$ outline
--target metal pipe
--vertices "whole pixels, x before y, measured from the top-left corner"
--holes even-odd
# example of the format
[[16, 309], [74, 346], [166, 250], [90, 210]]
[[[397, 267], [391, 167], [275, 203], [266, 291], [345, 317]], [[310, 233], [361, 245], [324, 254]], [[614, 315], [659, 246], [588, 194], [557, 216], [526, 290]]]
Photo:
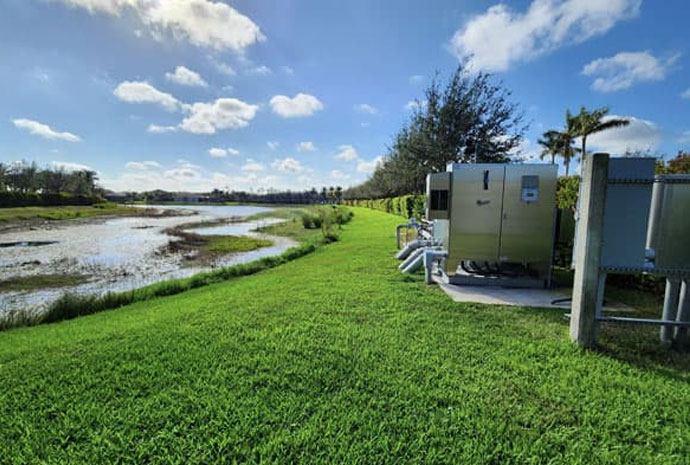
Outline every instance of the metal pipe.
[[616, 317], [609, 316], [597, 318], [597, 321], [602, 322], [627, 323], [638, 324], [663, 325], [673, 327], [686, 328], [690, 327], [690, 322], [682, 322], [674, 320], [642, 319], [644, 318]]
[[412, 252], [420, 247], [431, 246], [436, 244], [433, 240], [416, 240], [409, 243], [401, 250], [396, 254], [396, 258], [400, 260], [405, 259]]
[[426, 284], [432, 284], [433, 282], [431, 275], [432, 271], [433, 264], [436, 260], [440, 260], [444, 259], [448, 256], [448, 252], [444, 250], [435, 249], [425, 251], [424, 256], [425, 276], [425, 280]]
[[683, 279], [682, 281], [676, 320], [678, 326], [675, 331], [675, 344], [684, 345], [688, 342], [688, 327], [690, 327], [690, 291], [688, 288], [688, 279]]
[[404, 228], [411, 228], [418, 229], [419, 225], [413, 217], [408, 224], [401, 224], [397, 226], [396, 227], [396, 247], [400, 249], [400, 230]]
[[[671, 321], [676, 317], [680, 294], [680, 279], [675, 279], [667, 278], [666, 282], [665, 295], [662, 316], [662, 320]], [[660, 340], [663, 344], [668, 345], [672, 344], [673, 334], [673, 326], [662, 325], [660, 329]]]
[[419, 248], [412, 252], [398, 267], [399, 270], [404, 272], [404, 271], [417, 257], [421, 257], [424, 252], [424, 248]]

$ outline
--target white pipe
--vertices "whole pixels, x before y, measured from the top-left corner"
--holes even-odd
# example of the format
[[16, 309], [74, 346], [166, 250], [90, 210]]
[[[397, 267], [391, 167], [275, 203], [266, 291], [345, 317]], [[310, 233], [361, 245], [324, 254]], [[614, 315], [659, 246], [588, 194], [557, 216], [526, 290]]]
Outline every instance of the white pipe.
[[[666, 283], [664, 303], [663, 305], [662, 320], [674, 320], [675, 318], [678, 307], [680, 294], [680, 279], [675, 279], [667, 278]], [[669, 345], [672, 343], [674, 328], [663, 324], [660, 329], [660, 339], [663, 345]]]
[[431, 249], [425, 251], [424, 256], [425, 276], [425, 280], [426, 284], [432, 284], [433, 282], [431, 275], [432, 273], [433, 263], [438, 260], [441, 260], [447, 257], [448, 253], [447, 251], [438, 249]]
[[422, 266], [424, 261], [425, 249], [420, 249], [417, 251], [421, 253], [419, 253], [414, 255], [413, 259], [409, 263], [402, 271], [404, 273], [412, 273], [418, 270]]
[[420, 247], [430, 246], [435, 245], [434, 241], [430, 240], [416, 240], [411, 242], [404, 248], [396, 254], [396, 258], [400, 260], [405, 259], [412, 252]]
[[398, 267], [399, 270], [404, 272], [404, 271], [417, 257], [421, 257], [422, 256], [424, 252], [424, 248], [418, 248], [411, 253]]

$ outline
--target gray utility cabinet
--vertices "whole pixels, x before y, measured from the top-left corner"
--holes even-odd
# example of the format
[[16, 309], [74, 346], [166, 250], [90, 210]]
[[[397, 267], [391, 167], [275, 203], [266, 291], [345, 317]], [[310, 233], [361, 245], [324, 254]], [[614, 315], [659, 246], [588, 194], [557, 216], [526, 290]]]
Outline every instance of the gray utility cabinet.
[[[446, 273], [450, 276], [455, 274], [461, 261], [532, 264], [546, 273], [550, 270], [554, 232], [557, 166], [540, 164], [449, 164], [447, 172], [429, 175], [427, 182], [428, 196], [427, 219], [448, 220], [443, 244], [449, 253], [446, 262]], [[447, 196], [447, 205], [433, 199]], [[445, 184], [450, 191], [446, 194], [438, 192]]]

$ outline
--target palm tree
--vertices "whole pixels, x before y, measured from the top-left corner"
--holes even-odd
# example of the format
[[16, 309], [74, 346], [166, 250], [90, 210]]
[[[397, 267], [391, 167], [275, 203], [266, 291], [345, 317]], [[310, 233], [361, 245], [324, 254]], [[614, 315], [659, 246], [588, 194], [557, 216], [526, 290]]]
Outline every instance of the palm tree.
[[604, 107], [589, 111], [582, 105], [579, 113], [573, 117], [569, 110], [566, 113], [566, 126], [571, 135], [581, 137], [582, 143], [581, 153], [586, 155], [586, 140], [589, 135], [613, 128], [626, 126], [631, 122], [627, 119], [623, 118], [608, 118], [604, 119], [611, 109]]
[[540, 155], [540, 159], [543, 160], [547, 156], [551, 156], [551, 164], [555, 164], [555, 158], [558, 154], [557, 147], [557, 135], [559, 132], [554, 130], [550, 130], [543, 133], [543, 139], [538, 139], [538, 144], [544, 147]]
[[541, 139], [537, 142], [544, 147], [544, 149], [539, 157], [542, 159], [548, 155], [551, 156], [552, 165], [555, 162], [555, 157], [559, 156], [563, 158], [566, 174], [567, 177], [569, 174], [569, 166], [572, 159], [579, 150], [572, 146], [573, 142], [573, 137], [570, 132], [566, 128], [566, 131], [548, 130], [543, 135], [543, 139]]

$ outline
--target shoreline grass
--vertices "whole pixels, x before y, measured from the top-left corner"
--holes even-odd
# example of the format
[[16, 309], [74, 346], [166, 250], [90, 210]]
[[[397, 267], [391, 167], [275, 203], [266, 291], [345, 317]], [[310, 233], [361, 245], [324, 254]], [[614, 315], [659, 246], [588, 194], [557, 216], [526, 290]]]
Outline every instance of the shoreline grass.
[[376, 211], [356, 209], [356, 220], [344, 227], [339, 241], [301, 258], [250, 276], [145, 301], [69, 321], [0, 333], [0, 441], [6, 461], [16, 463], [325, 463], [603, 463], [670, 464], [687, 462], [690, 452], [690, 356], [675, 351], [653, 352], [657, 335], [634, 337], [634, 327], [617, 334], [604, 324], [600, 351], [584, 351], [570, 342], [561, 310], [455, 303], [436, 287], [424, 285], [422, 275], [402, 275], [396, 270], [394, 229], [400, 218]]
[[9, 278], [4, 280], [0, 280], [0, 292], [15, 291], [28, 291], [45, 288], [54, 288], [74, 286], [87, 282], [90, 277], [85, 275], [64, 273], [66, 274], [45, 274], [17, 276]]
[[44, 207], [22, 207], [0, 208], [0, 225], [4, 226], [11, 223], [17, 222], [37, 220], [48, 221], [60, 221], [76, 219], [86, 219], [101, 216], [161, 216], [169, 213], [162, 213], [154, 209], [142, 208], [125, 206], [111, 203], [107, 203], [88, 206], [66, 206]]

